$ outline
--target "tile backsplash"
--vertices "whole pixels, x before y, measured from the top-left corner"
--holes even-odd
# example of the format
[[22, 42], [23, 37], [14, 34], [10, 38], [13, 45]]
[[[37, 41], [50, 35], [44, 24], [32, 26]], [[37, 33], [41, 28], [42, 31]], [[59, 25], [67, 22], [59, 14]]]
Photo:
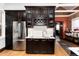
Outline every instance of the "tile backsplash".
[[28, 28], [28, 37], [49, 37], [53, 36], [53, 33], [54, 29], [52, 28], [47, 28], [47, 26], [35, 26], [32, 28]]

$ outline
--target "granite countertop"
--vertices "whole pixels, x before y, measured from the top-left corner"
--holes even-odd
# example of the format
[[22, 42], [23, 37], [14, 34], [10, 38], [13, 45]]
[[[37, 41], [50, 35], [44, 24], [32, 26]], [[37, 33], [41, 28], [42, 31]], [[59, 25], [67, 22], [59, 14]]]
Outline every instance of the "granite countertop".
[[68, 49], [73, 52], [77, 55], [79, 56], [79, 47], [69, 47]]
[[28, 38], [39, 39], [55, 39], [55, 37], [26, 37], [24, 38]]

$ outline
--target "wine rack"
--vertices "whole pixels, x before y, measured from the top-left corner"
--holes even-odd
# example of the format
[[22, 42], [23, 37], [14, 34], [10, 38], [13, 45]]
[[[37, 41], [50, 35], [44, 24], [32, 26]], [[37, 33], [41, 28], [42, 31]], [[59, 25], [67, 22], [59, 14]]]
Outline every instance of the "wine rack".
[[55, 19], [55, 14], [54, 9], [55, 11], [55, 6], [25, 6], [26, 10], [26, 15], [27, 25], [28, 29], [29, 27], [38, 26], [48, 26], [46, 27], [50, 28], [55, 26], [55, 21], [54, 17]]

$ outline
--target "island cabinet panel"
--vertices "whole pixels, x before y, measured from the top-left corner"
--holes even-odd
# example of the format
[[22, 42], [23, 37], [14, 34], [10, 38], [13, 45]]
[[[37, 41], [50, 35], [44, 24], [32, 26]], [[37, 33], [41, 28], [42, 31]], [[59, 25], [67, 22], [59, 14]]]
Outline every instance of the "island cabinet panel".
[[55, 43], [55, 39], [35, 39], [30, 38], [26, 39], [26, 53], [30, 53], [34, 54], [32, 53], [36, 54], [34, 53], [38, 54], [38, 53], [42, 54], [42, 53], [46, 54], [50, 53], [48, 54], [54, 54], [54, 50], [55, 46], [54, 48]]

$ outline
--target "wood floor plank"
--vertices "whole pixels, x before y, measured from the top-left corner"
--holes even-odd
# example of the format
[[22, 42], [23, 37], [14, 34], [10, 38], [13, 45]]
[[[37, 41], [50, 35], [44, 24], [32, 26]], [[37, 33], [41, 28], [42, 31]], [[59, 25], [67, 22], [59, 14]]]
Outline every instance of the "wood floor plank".
[[70, 54], [67, 54], [65, 50], [61, 47], [59, 43], [56, 42], [55, 47], [55, 54], [28, 54], [24, 52], [26, 51], [21, 51], [9, 50], [3, 50], [1, 53], [0, 51], [0, 56], [68, 56]]

